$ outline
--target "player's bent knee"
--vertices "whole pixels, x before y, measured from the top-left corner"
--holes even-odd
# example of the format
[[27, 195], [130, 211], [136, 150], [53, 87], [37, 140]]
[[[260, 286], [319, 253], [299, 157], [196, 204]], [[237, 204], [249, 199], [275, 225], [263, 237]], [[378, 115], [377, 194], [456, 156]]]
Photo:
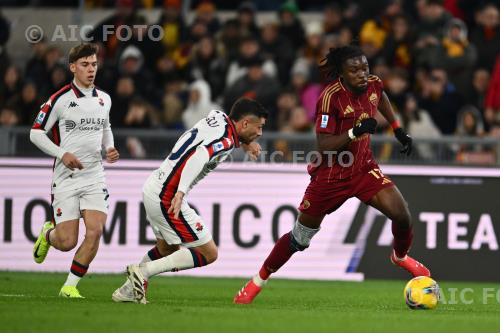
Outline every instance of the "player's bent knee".
[[69, 237], [65, 237], [60, 240], [60, 245], [58, 249], [65, 252], [70, 251], [75, 248], [78, 242], [78, 240], [77, 238]]
[[320, 228], [315, 229], [307, 227], [303, 225], [297, 220], [295, 223], [290, 235], [291, 241], [290, 239], [291, 244], [290, 245], [293, 250], [298, 251], [303, 251], [309, 247], [312, 237], [318, 232]]
[[205, 257], [207, 264], [210, 264], [216, 261], [218, 257], [218, 248], [215, 246], [208, 249], [210, 250], [206, 252]]

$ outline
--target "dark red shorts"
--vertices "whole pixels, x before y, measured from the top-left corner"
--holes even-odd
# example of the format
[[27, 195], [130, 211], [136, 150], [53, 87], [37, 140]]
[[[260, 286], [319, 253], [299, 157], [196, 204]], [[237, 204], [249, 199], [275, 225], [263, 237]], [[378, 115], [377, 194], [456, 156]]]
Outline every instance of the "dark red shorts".
[[320, 216], [329, 214], [336, 210], [346, 201], [350, 198], [355, 197], [366, 203], [372, 199], [382, 189], [394, 186], [392, 180], [381, 172], [378, 166], [376, 165], [367, 172], [362, 172], [349, 179], [337, 180], [331, 180], [328, 182], [317, 177], [313, 177], [305, 192], [303, 199], [298, 209], [302, 212], [314, 216]]

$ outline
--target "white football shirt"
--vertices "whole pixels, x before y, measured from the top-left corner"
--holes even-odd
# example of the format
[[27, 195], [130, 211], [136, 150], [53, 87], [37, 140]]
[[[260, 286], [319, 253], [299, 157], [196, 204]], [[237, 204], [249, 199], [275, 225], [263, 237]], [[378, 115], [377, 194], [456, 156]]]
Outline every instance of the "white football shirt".
[[[187, 131], [178, 139], [171, 152], [163, 162], [159, 168], [152, 173], [144, 186], [144, 192], [151, 197], [159, 197], [162, 201], [169, 202], [178, 190], [186, 193], [210, 172], [229, 156], [235, 147], [239, 147], [239, 141], [236, 130], [232, 121], [223, 111], [212, 110], [207, 117], [199, 121], [194, 127]], [[199, 165], [195, 172], [190, 168], [186, 170], [186, 165], [190, 159], [194, 159]]]
[[[111, 106], [111, 99], [108, 94], [98, 88], [84, 89], [77, 87], [74, 81], [62, 88], [50, 97], [47, 102], [43, 104], [31, 130], [42, 130], [46, 133], [52, 131], [52, 141], [61, 148], [54, 162], [54, 170], [52, 182], [52, 193], [61, 192], [71, 190], [105, 181], [101, 153], [103, 142], [103, 136], [107, 136], [106, 148], [113, 146], [113, 142], [109, 118], [109, 113]], [[83, 166], [82, 170], [71, 170], [62, 163], [61, 158], [64, 152], [71, 152], [79, 159]]]

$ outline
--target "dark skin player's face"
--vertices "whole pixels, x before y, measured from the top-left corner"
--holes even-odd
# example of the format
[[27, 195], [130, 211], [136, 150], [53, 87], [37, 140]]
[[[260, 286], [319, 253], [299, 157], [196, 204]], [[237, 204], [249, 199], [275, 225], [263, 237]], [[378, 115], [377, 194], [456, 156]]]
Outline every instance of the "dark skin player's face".
[[342, 70], [341, 77], [345, 86], [351, 91], [355, 93], [363, 93], [366, 91], [368, 84], [369, 67], [368, 62], [365, 56], [361, 56], [350, 58], [344, 61]]

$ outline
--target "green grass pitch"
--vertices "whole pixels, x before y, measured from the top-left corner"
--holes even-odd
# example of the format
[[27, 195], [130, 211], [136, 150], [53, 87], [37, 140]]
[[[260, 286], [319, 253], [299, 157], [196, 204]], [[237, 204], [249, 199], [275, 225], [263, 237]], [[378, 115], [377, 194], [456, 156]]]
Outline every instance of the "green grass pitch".
[[[272, 279], [253, 305], [232, 305], [232, 297], [246, 280], [239, 279], [193, 278], [180, 276], [152, 278], [148, 294], [149, 304], [116, 304], [111, 301], [111, 294], [124, 280], [124, 276], [90, 274], [81, 281], [79, 290], [87, 298], [83, 300], [60, 299], [56, 296], [66, 274], [0, 272], [0, 332], [30, 332], [43, 333], [84, 332], [88, 333], [109, 332], [201, 332], [237, 332], [288, 332], [432, 332], [498, 332], [500, 325], [500, 284], [461, 283], [438, 281], [447, 299], [447, 304], [441, 304], [433, 311], [413, 311], [408, 309], [404, 303], [402, 292], [406, 281], [324, 282]], [[471, 288], [464, 292], [466, 304], [460, 301], [460, 291]], [[487, 287], [491, 296], [484, 301], [483, 294]], [[456, 288], [455, 299], [451, 299], [452, 288]]]

